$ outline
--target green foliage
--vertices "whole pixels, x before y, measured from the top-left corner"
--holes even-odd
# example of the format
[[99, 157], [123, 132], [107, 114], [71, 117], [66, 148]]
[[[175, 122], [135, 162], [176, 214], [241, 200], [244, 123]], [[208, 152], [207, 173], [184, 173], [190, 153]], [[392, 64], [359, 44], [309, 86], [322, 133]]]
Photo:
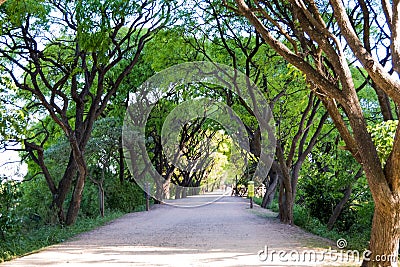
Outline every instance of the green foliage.
[[[156, 72], [178, 63], [205, 59], [231, 65], [242, 71], [249, 69], [249, 74], [270, 100], [282, 91], [282, 96], [275, 102], [273, 111], [277, 122], [277, 137], [282, 140], [286, 151], [290, 142], [283, 141], [292, 139], [309, 96], [303, 74], [276, 54], [266, 45], [255, 48], [260, 40], [255, 37], [254, 30], [243, 18], [227, 17], [222, 20], [220, 15], [225, 11], [225, 7], [216, 1], [203, 2], [203, 9], [190, 9], [180, 14], [183, 26], [161, 31], [148, 43], [131, 73], [126, 76], [117, 93], [109, 99], [109, 105], [103, 113], [106, 117], [95, 122], [92, 137], [88, 143], [85, 152], [90, 178], [104, 183], [106, 214], [115, 211], [129, 212], [142, 209], [145, 201], [143, 192], [134, 182], [116, 180], [118, 165], [117, 160], [123, 113], [128, 93], [134, 91], [149, 77]], [[76, 23], [78, 29], [72, 30], [59, 24], [59, 34], [49, 39], [50, 44], [43, 49], [43, 55], [49, 59], [43, 68], [45, 76], [53, 77], [51, 83], [59, 81], [64, 73], [60, 70], [72, 68], [74, 60], [81, 61], [83, 56], [75, 58], [75, 47], [79, 46], [80, 53], [86, 53], [87, 63], [98, 70], [118, 57], [124, 58], [109, 70], [104, 78], [106, 90], [115, 83], [116, 78], [135, 56], [137, 43], [151, 25], [152, 21], [142, 24], [139, 17], [157, 14], [156, 7], [162, 6], [156, 1], [126, 1], [80, 0], [76, 1], [62, 1], [58, 3], [73, 11], [72, 23]], [[98, 215], [98, 186], [87, 178], [81, 203], [80, 218], [74, 228], [62, 228], [56, 225], [57, 217], [50, 208], [52, 198], [45, 181], [41, 175], [35, 176], [41, 170], [29, 160], [29, 172], [23, 185], [5, 183], [0, 186], [0, 230], [12, 237], [22, 222], [26, 225], [16, 240], [8, 239], [1, 245], [3, 258], [8, 258], [62, 240], [67, 236], [93, 225], [88, 219]], [[341, 236], [336, 232], [327, 231], [325, 225], [335, 206], [343, 196], [343, 191], [352, 181], [357, 166], [347, 153], [336, 149], [335, 136], [327, 135], [327, 141], [317, 146], [304, 165], [299, 183], [298, 198], [294, 210], [295, 223], [315, 233], [335, 239]], [[45, 145], [46, 164], [56, 183], [60, 180], [69, 158], [70, 146], [61, 129], [35, 105], [29, 105], [43, 120], [39, 123], [25, 125], [27, 110], [10, 110], [0, 104], [0, 135], [6, 137], [23, 136], [37, 142], [42, 141], [44, 129], [52, 133]], [[50, 5], [43, 1], [8, 1], [0, 7], [0, 17], [1, 33], [24, 22], [28, 15], [32, 13], [31, 36], [41, 31], [46, 32], [54, 21], [49, 21]], [[366, 181], [362, 178], [353, 185], [354, 191], [352, 198], [340, 217], [335, 230], [357, 236], [362, 243], [364, 236], [356, 233], [366, 233], [370, 225], [373, 207], [370, 196], [366, 189]], [[228, 93], [220, 88], [205, 85], [181, 87], [177, 95], [160, 101], [151, 112], [146, 129], [147, 136], [160, 134], [166, 115], [184, 100], [197, 97], [209, 97], [228, 103]], [[390, 121], [368, 127], [377, 149], [383, 163], [390, 153], [397, 121]], [[222, 145], [215, 163], [218, 170], [209, 177], [222, 177], [221, 170], [228, 170], [225, 163], [234, 160], [232, 153], [233, 142], [229, 140]], [[234, 94], [229, 100], [232, 107], [249, 128], [257, 129], [257, 122]], [[31, 102], [32, 97], [29, 93], [18, 91], [11, 98], [5, 88], [13, 88], [11, 81], [0, 76], [0, 96], [3, 102], [11, 103], [19, 97]], [[368, 87], [360, 92], [362, 108], [373, 113], [378, 107], [372, 89]], [[84, 87], [84, 68], [78, 64], [70, 73], [70, 77], [77, 75], [79, 90]], [[75, 103], [69, 102], [67, 116], [73, 126]], [[58, 89], [70, 99], [70, 80]], [[149, 157], [153, 158], [155, 141], [148, 138]], [[95, 95], [99, 80], [98, 73], [90, 89], [91, 95]], [[123, 25], [111, 41], [114, 28], [120, 21]], [[139, 20], [138, 27], [129, 28], [128, 22]], [[237, 184], [247, 185], [247, 177], [241, 177]], [[274, 211], [279, 211], [276, 199], [270, 208]], [[252, 54], [252, 63], [247, 66], [247, 54]], [[44, 96], [51, 99], [51, 94], [43, 89]], [[364, 79], [359, 73], [357, 87]], [[232, 180], [236, 174], [232, 169], [229, 175]], [[217, 27], [216, 17], [220, 19], [221, 27]], [[124, 40], [130, 30], [135, 33]], [[85, 103], [90, 103], [94, 98], [88, 97]], [[121, 42], [122, 46], [116, 49], [116, 42]], [[261, 203], [261, 199], [255, 198], [256, 203]], [[199, 4], [195, 1], [186, 4]], [[33, 82], [26, 78], [28, 84]], [[44, 83], [38, 86], [45, 88]]]
[[26, 130], [25, 126], [27, 123], [27, 110], [15, 106], [15, 103], [18, 103], [18, 98], [14, 94], [9, 92], [8, 89], [13, 92], [15, 89], [15, 87], [8, 77], [2, 75], [2, 69], [0, 66], [0, 133], [1, 141], [16, 140], [17, 138], [26, 134]]
[[0, 262], [6, 261], [11, 259], [56, 243], [63, 242], [69, 238], [83, 232], [88, 231], [102, 225], [123, 215], [121, 212], [114, 212], [106, 214], [105, 218], [97, 217], [92, 219], [88, 218], [82, 218], [75, 223], [73, 226], [63, 227], [59, 225], [49, 225], [33, 228], [28, 224], [24, 225], [24, 228], [19, 232], [9, 236], [6, 240], [0, 243]]
[[299, 194], [302, 199], [307, 207], [311, 216], [318, 218], [323, 222], [327, 223], [330, 216], [336, 204], [340, 199], [342, 195], [337, 190], [336, 186], [331, 179], [326, 179], [325, 177], [317, 176], [310, 176], [302, 180], [301, 187]]
[[[299, 181], [298, 191], [297, 196], [297, 203], [303, 204], [309, 208], [312, 215], [322, 217], [326, 222], [330, 215], [335, 203], [332, 199], [336, 200], [336, 197], [329, 196], [332, 191], [336, 194], [336, 190], [332, 190], [332, 185], [326, 185], [324, 179], [320, 177], [316, 178], [312, 176], [305, 178], [301, 177]], [[320, 193], [324, 194], [325, 192], [328, 197], [328, 201], [324, 201], [324, 195], [319, 195]], [[323, 200], [320, 207], [319, 200]], [[326, 188], [329, 187], [329, 190]]]
[[310, 214], [308, 209], [302, 206], [296, 205], [295, 205], [293, 210], [294, 214], [294, 220], [295, 224], [315, 234], [334, 240], [341, 238], [341, 234], [336, 231], [329, 231], [326, 226], [326, 225], [316, 218], [312, 216]]
[[[368, 185], [365, 176], [361, 176], [356, 181], [355, 176], [360, 167], [358, 163], [354, 160], [348, 152], [338, 148], [341, 144], [340, 140], [334, 135], [338, 134], [333, 132], [326, 137], [325, 142], [318, 143], [304, 164], [299, 179], [298, 192], [294, 209], [294, 223], [313, 233], [335, 240], [339, 238], [345, 238], [349, 244], [349, 248], [362, 249], [366, 247], [369, 236], [373, 212], [373, 204], [372, 197], [368, 189]], [[328, 230], [326, 225], [336, 206], [343, 198], [345, 190], [350, 184], [352, 187], [352, 193], [349, 200], [344, 206], [342, 211], [334, 226], [333, 230]]]
[[[296, 204], [293, 211], [294, 213], [294, 222], [295, 224], [312, 233], [335, 241], [341, 238], [345, 238], [348, 242], [348, 249], [357, 249], [361, 251], [367, 249], [367, 246], [370, 235], [370, 220], [368, 225], [361, 225], [357, 231], [346, 231], [348, 232], [339, 231], [336, 229], [328, 230], [326, 225], [316, 218], [311, 215], [308, 208]], [[367, 216], [367, 219], [370, 219], [370, 216]]]
[[270, 206], [269, 209], [270, 209], [275, 212], [279, 212], [279, 204], [277, 200], [274, 200]]
[[[37, 176], [28, 181], [26, 181], [21, 184], [21, 192], [22, 194], [19, 202], [18, 211], [20, 217], [24, 224], [35, 225], [37, 226], [42, 225], [47, 225], [56, 224], [57, 218], [55, 212], [49, 209], [52, 201], [52, 196], [43, 177]], [[32, 178], [28, 176], [24, 179]]]
[[[18, 1], [6, 1], [0, 8], [0, 9], [3, 14], [7, 14], [7, 16], [4, 16], [3, 15], [3, 21], [0, 22], [0, 25], [7, 26], [9, 22], [13, 26], [17, 26], [22, 25], [27, 18], [28, 14], [32, 15], [33, 14], [41, 20], [45, 20], [48, 15], [50, 9], [46, 3], [42, 0], [37, 1], [33, 0], [26, 0], [22, 1], [20, 0]], [[38, 22], [33, 24], [40, 24]], [[8, 18], [4, 20], [4, 17]]]
[[[4, 239], [0, 244], [0, 261], [9, 260], [13, 258], [49, 245], [61, 242], [77, 234], [94, 228], [122, 215], [124, 212], [139, 211], [144, 209], [144, 193], [137, 185], [126, 181], [122, 184], [116, 179], [112, 173], [107, 173], [105, 183], [105, 198], [106, 212], [104, 218], [97, 217], [99, 213], [98, 200], [98, 189], [96, 185], [88, 181], [84, 190], [79, 217], [76, 224], [66, 227], [60, 226], [57, 222], [57, 215], [49, 208], [52, 198], [43, 177], [37, 176], [30, 180], [22, 183], [8, 182], [1, 184], [0, 189], [0, 214], [5, 216], [0, 216], [1, 230], [5, 231]], [[3, 211], [9, 206], [7, 214]]]
[[21, 195], [21, 191], [19, 189], [19, 183], [14, 181], [2, 181], [0, 184], [0, 239], [5, 240], [7, 235], [14, 233], [19, 229], [19, 225], [16, 210], [18, 204], [18, 200]]
[[145, 202], [145, 198], [143, 190], [135, 183], [126, 181], [122, 183], [114, 179], [109, 181], [105, 186], [105, 190], [106, 208], [113, 210], [118, 210], [124, 212], [131, 212], [137, 210], [141, 210]]
[[[19, 203], [18, 213], [25, 223], [41, 226], [42, 224], [49, 225], [57, 224], [57, 217], [54, 211], [49, 209], [52, 199], [51, 195], [43, 178], [37, 177], [31, 181], [23, 183], [21, 189], [22, 194]], [[117, 211], [124, 212], [131, 212], [136, 210], [140, 210], [145, 203], [144, 194], [141, 188], [134, 183], [127, 181], [121, 184], [119, 180], [116, 179], [112, 173], [106, 173], [106, 177], [104, 185], [105, 195], [105, 207], [106, 211], [111, 212]], [[84, 189], [79, 217], [84, 218], [95, 218], [99, 213], [99, 193], [97, 185], [88, 180]]]
[[84, 189], [81, 203], [80, 216], [83, 218], [94, 218], [99, 215], [99, 192], [98, 188], [95, 184], [88, 181]]
[[370, 126], [367, 128], [370, 133], [377, 150], [380, 159], [383, 166], [384, 165], [390, 154], [392, 150], [396, 131], [399, 121], [397, 120], [389, 120]]
[[335, 133], [327, 138], [325, 142], [319, 142], [303, 165], [299, 181], [297, 199], [297, 203], [301, 204], [308, 208], [311, 215], [326, 224], [332, 214], [334, 209], [343, 197], [346, 189], [349, 185], [352, 185], [352, 194], [349, 201], [345, 205], [341, 215], [335, 225], [340, 231], [348, 231], [361, 218], [358, 214], [358, 209], [371, 201], [371, 196], [368, 190], [367, 179], [363, 176], [355, 180], [355, 176], [360, 167], [348, 152], [339, 148], [340, 142]]
[[176, 29], [172, 29], [161, 31], [149, 42], [144, 51], [144, 55], [143, 57], [145, 61], [150, 63], [153, 70], [158, 72], [164, 69], [180, 63], [195, 61], [204, 59], [198, 55], [199, 53], [190, 45], [190, 41], [183, 37], [183, 34], [179, 28], [174, 28]]

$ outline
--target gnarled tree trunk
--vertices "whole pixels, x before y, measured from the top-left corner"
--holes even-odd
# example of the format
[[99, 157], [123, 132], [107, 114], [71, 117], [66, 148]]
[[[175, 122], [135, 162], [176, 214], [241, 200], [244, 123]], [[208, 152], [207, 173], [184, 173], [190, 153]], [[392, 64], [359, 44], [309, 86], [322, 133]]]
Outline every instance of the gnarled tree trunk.
[[398, 256], [400, 233], [399, 231], [400, 227], [400, 213], [399, 209], [392, 209], [395, 207], [388, 207], [380, 205], [380, 203], [376, 203], [373, 219], [371, 237], [369, 247], [371, 254], [368, 254], [363, 263], [362, 266], [369, 266], [378, 267], [385, 266], [398, 267]]
[[273, 163], [269, 172], [269, 183], [261, 204], [261, 207], [266, 208], [270, 207], [273, 201], [276, 192], [279, 179], [279, 165], [277, 162], [273, 162]]
[[[351, 154], [363, 167], [375, 204], [375, 209], [370, 242], [371, 260], [363, 264], [367, 266], [398, 266], [390, 257], [397, 258], [399, 237], [400, 183], [400, 124], [397, 128], [391, 154], [382, 167], [376, 148], [367, 129], [367, 124], [360, 104], [346, 52], [352, 52], [354, 57], [362, 64], [370, 79], [396, 104], [400, 105], [400, 84], [398, 78], [400, 71], [400, 1], [379, 1], [369, 6], [363, 1], [358, 1], [362, 10], [361, 19], [355, 21], [353, 11], [360, 7], [350, 4], [345, 7], [345, 2], [338, 0], [332, 0], [317, 4], [315, 1], [298, 1], [290, 0], [286, 2], [274, 1], [273, 5], [266, 1], [251, 1], [235, 0], [237, 7], [228, 7], [247, 18], [270, 46], [289, 62], [302, 71], [306, 76], [311, 88], [323, 103]], [[394, 76], [370, 53], [371, 29], [368, 8], [380, 8], [385, 16], [384, 26], [377, 24], [379, 20], [374, 20], [375, 26], [388, 29], [387, 41], [391, 44], [387, 54], [391, 57], [392, 69], [397, 72]], [[334, 10], [330, 15], [320, 9], [321, 4]], [[324, 16], [329, 16], [333, 26], [327, 25]], [[383, 110], [383, 119], [390, 118], [390, 114]], [[355, 26], [362, 26], [363, 32], [356, 32]], [[286, 42], [275, 38], [276, 35], [285, 38]], [[377, 40], [376, 45], [384, 40]], [[348, 47], [352, 51], [344, 51]], [[348, 15], [349, 9], [352, 16]]]

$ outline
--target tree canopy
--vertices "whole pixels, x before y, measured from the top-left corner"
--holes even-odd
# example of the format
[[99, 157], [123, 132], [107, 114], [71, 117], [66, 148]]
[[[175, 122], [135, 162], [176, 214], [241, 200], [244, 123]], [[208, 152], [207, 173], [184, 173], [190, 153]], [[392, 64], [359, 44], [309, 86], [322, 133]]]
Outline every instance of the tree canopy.
[[[0, 238], [7, 240], [7, 234], [19, 230], [10, 226], [20, 218], [46, 218], [46, 223], [74, 224], [80, 215], [91, 216], [98, 213], [98, 206], [92, 203], [99, 198], [101, 216], [109, 209], [118, 209], [129, 212], [141, 205], [143, 198], [139, 174], [128, 170], [133, 165], [139, 165], [131, 151], [124, 150], [122, 133], [125, 113], [131, 102], [130, 95], [143, 89], [144, 82], [154, 82], [172, 89], [156, 102], [143, 126], [144, 146], [139, 148], [147, 153], [152, 167], [161, 178], [152, 189], [156, 202], [167, 198], [178, 198], [204, 191], [247, 183], [256, 172], [261, 180], [262, 206], [279, 206], [279, 219], [285, 223], [306, 223], [306, 216], [316, 218], [328, 228], [343, 231], [360, 231], [361, 227], [371, 227], [370, 248], [373, 257], [380, 255], [397, 255], [400, 233], [400, 128], [398, 121], [400, 100], [400, 36], [400, 1], [305, 1], [291, 1], [196, 0], [183, 3], [169, 0], [117, 1], [88, 0], [70, 1], [29, 0], [0, 2], [0, 151], [16, 150], [29, 168], [22, 183], [9, 182], [4, 176], [0, 188], [0, 197], [5, 204], [0, 206]], [[212, 84], [213, 79], [175, 86], [178, 75], [157, 80], [150, 78], [177, 64], [200, 61], [209, 66], [228, 66], [244, 74], [252, 90], [247, 96], [234, 88], [239, 80], [232, 79]], [[271, 138], [259, 116], [272, 110], [276, 144], [269, 173], [257, 173], [256, 165], [264, 160], [263, 143]], [[236, 140], [228, 126], [239, 120], [246, 140]], [[263, 107], [251, 94], [256, 93], [269, 102]], [[247, 150], [234, 150], [245, 141], [249, 146]], [[146, 95], [140, 104], [148, 104], [152, 99]], [[196, 74], [196, 68], [186, 71], [187, 77]], [[381, 266], [396, 266], [389, 259]], [[220, 103], [206, 105], [205, 98]], [[376, 266], [375, 261], [365, 262], [365, 266]], [[140, 113], [145, 111], [128, 109], [128, 113]], [[224, 119], [212, 114], [229, 114]], [[226, 68], [220, 67], [218, 72], [227, 74]]]

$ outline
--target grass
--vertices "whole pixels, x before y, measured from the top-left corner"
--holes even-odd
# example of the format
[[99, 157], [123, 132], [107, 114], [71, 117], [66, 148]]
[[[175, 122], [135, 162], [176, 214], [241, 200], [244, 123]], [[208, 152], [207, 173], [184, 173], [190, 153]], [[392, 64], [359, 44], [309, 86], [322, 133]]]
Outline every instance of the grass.
[[[316, 218], [313, 218], [309, 213], [306, 208], [299, 205], [295, 204], [293, 212], [294, 224], [313, 234], [335, 241], [341, 238], [345, 238], [348, 244], [347, 249], [355, 249], [361, 251], [365, 250], [367, 246], [370, 235], [370, 229], [364, 229], [361, 231], [339, 232], [334, 229], [332, 230], [328, 230], [325, 224], [324, 224]], [[274, 200], [269, 209], [275, 212], [279, 212], [279, 206], [277, 200]], [[253, 200], [257, 204], [261, 206], [262, 198], [255, 197]]]
[[105, 224], [117, 218], [118, 218], [125, 214], [121, 212], [111, 212], [104, 217], [90, 218], [79, 218], [75, 224], [71, 226], [49, 225], [43, 225], [36, 228], [26, 229], [12, 235], [7, 236], [6, 240], [0, 243], [0, 262], [2, 262], [37, 251], [45, 247], [62, 242], [80, 233], [88, 231]]
[[[279, 212], [279, 207], [278, 202], [274, 200], [271, 205], [271, 206], [267, 208], [274, 212]], [[263, 199], [259, 197], [254, 197], [253, 199], [254, 203], [261, 206], [262, 201]]]
[[253, 199], [254, 203], [261, 206], [262, 200], [262, 198], [258, 197], [254, 197]]
[[294, 224], [316, 235], [330, 239], [334, 241], [344, 238], [347, 242], [347, 246], [346, 249], [353, 249], [363, 251], [367, 248], [368, 241], [370, 236], [370, 229], [364, 229], [361, 231], [354, 231], [340, 232], [334, 229], [329, 230], [326, 225], [316, 218], [312, 217], [309, 213], [306, 208], [295, 204], [293, 212], [294, 214]]

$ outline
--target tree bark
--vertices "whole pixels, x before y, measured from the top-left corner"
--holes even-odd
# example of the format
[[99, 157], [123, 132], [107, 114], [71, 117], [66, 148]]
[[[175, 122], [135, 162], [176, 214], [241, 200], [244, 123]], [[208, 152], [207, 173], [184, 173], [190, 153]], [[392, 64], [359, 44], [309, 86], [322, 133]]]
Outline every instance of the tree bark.
[[350, 198], [352, 192], [353, 184], [349, 184], [345, 190], [345, 191], [344, 195], [340, 202], [336, 205], [334, 210], [328, 221], [327, 226], [328, 230], [332, 230], [333, 226], [337, 220], [341, 213], [343, 209], [345, 204], [347, 203]]
[[272, 204], [276, 191], [279, 179], [279, 165], [275, 162], [274, 162], [271, 167], [269, 174], [270, 179], [268, 187], [262, 201], [261, 207], [266, 208], [270, 207], [271, 203]]
[[343, 209], [345, 204], [347, 203], [350, 198], [352, 191], [353, 186], [353, 182], [357, 181], [361, 176], [363, 172], [361, 167], [360, 169], [356, 174], [353, 181], [349, 184], [345, 190], [344, 196], [343, 197], [339, 203], [336, 206], [331, 216], [328, 221], [327, 225], [327, 229], [332, 230], [333, 226], [337, 220], [341, 213]]
[[100, 216], [103, 217], [104, 217], [104, 203], [105, 205], [104, 196], [104, 190], [102, 182], [101, 181], [98, 185], [99, 193], [99, 206]]
[[372, 225], [372, 230], [369, 249], [372, 252], [368, 258], [364, 260], [362, 266], [365, 267], [385, 267], [389, 266], [393, 267], [397, 267], [400, 232], [400, 213], [399, 209], [393, 209], [396, 207], [390, 207], [382, 206], [378, 204], [375, 208]]
[[65, 223], [67, 224], [65, 225], [70, 225], [74, 224], [77, 218], [79, 211], [81, 203], [82, 197], [86, 176], [86, 169], [80, 168], [81, 169], [79, 174], [77, 180], [72, 196], [69, 206]]
[[82, 195], [87, 175], [87, 167], [83, 151], [75, 141], [74, 143], [74, 137], [72, 137], [70, 142], [72, 143], [72, 152], [77, 166], [78, 176], [70, 202], [67, 214], [66, 221], [66, 225], [70, 225], [74, 224], [77, 218], [82, 198]]
[[122, 140], [122, 134], [119, 139], [119, 146], [118, 151], [119, 155], [118, 162], [119, 167], [119, 171], [118, 176], [119, 174], [119, 180], [122, 185], [124, 181], [125, 163], [124, 154]]
[[56, 210], [58, 215], [59, 221], [61, 224], [65, 223], [66, 217], [65, 215], [63, 206], [67, 196], [70, 191], [72, 184], [73, 179], [76, 175], [76, 165], [75, 161], [71, 152], [68, 164], [63, 176], [58, 185], [56, 194], [54, 195], [53, 200], [52, 207]]
[[182, 188], [183, 187], [177, 186], [175, 190], [175, 199], [180, 199], [181, 198], [181, 194]]
[[281, 167], [282, 175], [280, 180], [279, 201], [279, 217], [281, 221], [286, 224], [293, 224], [293, 209], [294, 203], [292, 187], [291, 178], [288, 167], [287, 168], [282, 149], [280, 142], [277, 143], [276, 153]]
[[[293, 204], [291, 200], [291, 196], [286, 191], [285, 193], [285, 188], [283, 179], [280, 180], [279, 199], [279, 214], [278, 216], [281, 222], [287, 224], [293, 224]], [[288, 199], [288, 195], [289, 197], [289, 202]]]
[[263, 200], [261, 206], [263, 208], [269, 208], [271, 205], [274, 199], [278, 183], [279, 178], [278, 175], [275, 175], [272, 181], [272, 183], [270, 183], [268, 188], [263, 198]]
[[[155, 4], [151, 1], [145, 1], [141, 4], [131, 9], [124, 9], [125, 3], [120, 3], [114, 6], [99, 2], [96, 8], [85, 8], [83, 12], [81, 2], [71, 3], [71, 10], [60, 2], [48, 1], [39, 5], [46, 5], [46, 12], [50, 13], [56, 10], [64, 14], [60, 20], [48, 20], [38, 14], [28, 13], [21, 13], [21, 21], [1, 33], [5, 43], [0, 48], [0, 64], [17, 88], [27, 96], [25, 100], [27, 107], [39, 107], [33, 113], [46, 111], [47, 115], [46, 119], [51, 119], [63, 132], [68, 139], [72, 150], [68, 165], [57, 187], [54, 185], [55, 178], [50, 176], [45, 165], [36, 161], [42, 169], [49, 187], [53, 196], [52, 208], [58, 213], [60, 223], [72, 224], [76, 219], [79, 209], [87, 171], [83, 152], [92, 132], [94, 122], [103, 114], [124, 81], [139, 61], [144, 46], [155, 34], [169, 22], [172, 5], [168, 3]], [[91, 28], [80, 24], [80, 17], [86, 15], [98, 17], [104, 25], [108, 25], [107, 33], [104, 37], [110, 45], [105, 49], [96, 47], [92, 48], [81, 46], [80, 40], [91, 34]], [[50, 36], [46, 41], [45, 47], [38, 45], [38, 33], [60, 23], [68, 33], [64, 41], [55, 35]], [[76, 182], [66, 217], [62, 208], [76, 177]], [[45, 49], [56, 45], [66, 53], [64, 58], [59, 52]], [[43, 147], [48, 140], [47, 135], [37, 153], [43, 152]], [[123, 180], [123, 165], [120, 165], [120, 180]], [[111, 59], [104, 62], [100, 59], [106, 54]], [[112, 78], [108, 77], [107, 73], [117, 70]], [[4, 19], [8, 21], [12, 14], [4, 14]], [[32, 22], [37, 23], [39, 31], [35, 31]], [[49, 75], [49, 69], [53, 70], [58, 75]], [[127, 11], [115, 14], [116, 9]], [[30, 153], [34, 160], [37, 159], [34, 153]], [[45, 124], [42, 129], [48, 134]], [[106, 22], [114, 21], [111, 26]], [[76, 39], [78, 31], [81, 37]], [[24, 148], [28, 153], [30, 148]], [[127, 54], [131, 55], [127, 61]], [[127, 20], [133, 16], [135, 19]], [[5, 1], [0, 0], [0, 4]], [[41, 134], [40, 130], [36, 132]]]
[[385, 92], [379, 88], [377, 86], [375, 83], [372, 83], [372, 87], [374, 88], [377, 95], [380, 106], [381, 111], [383, 118], [385, 121], [394, 119], [391, 108], [389, 99]]

